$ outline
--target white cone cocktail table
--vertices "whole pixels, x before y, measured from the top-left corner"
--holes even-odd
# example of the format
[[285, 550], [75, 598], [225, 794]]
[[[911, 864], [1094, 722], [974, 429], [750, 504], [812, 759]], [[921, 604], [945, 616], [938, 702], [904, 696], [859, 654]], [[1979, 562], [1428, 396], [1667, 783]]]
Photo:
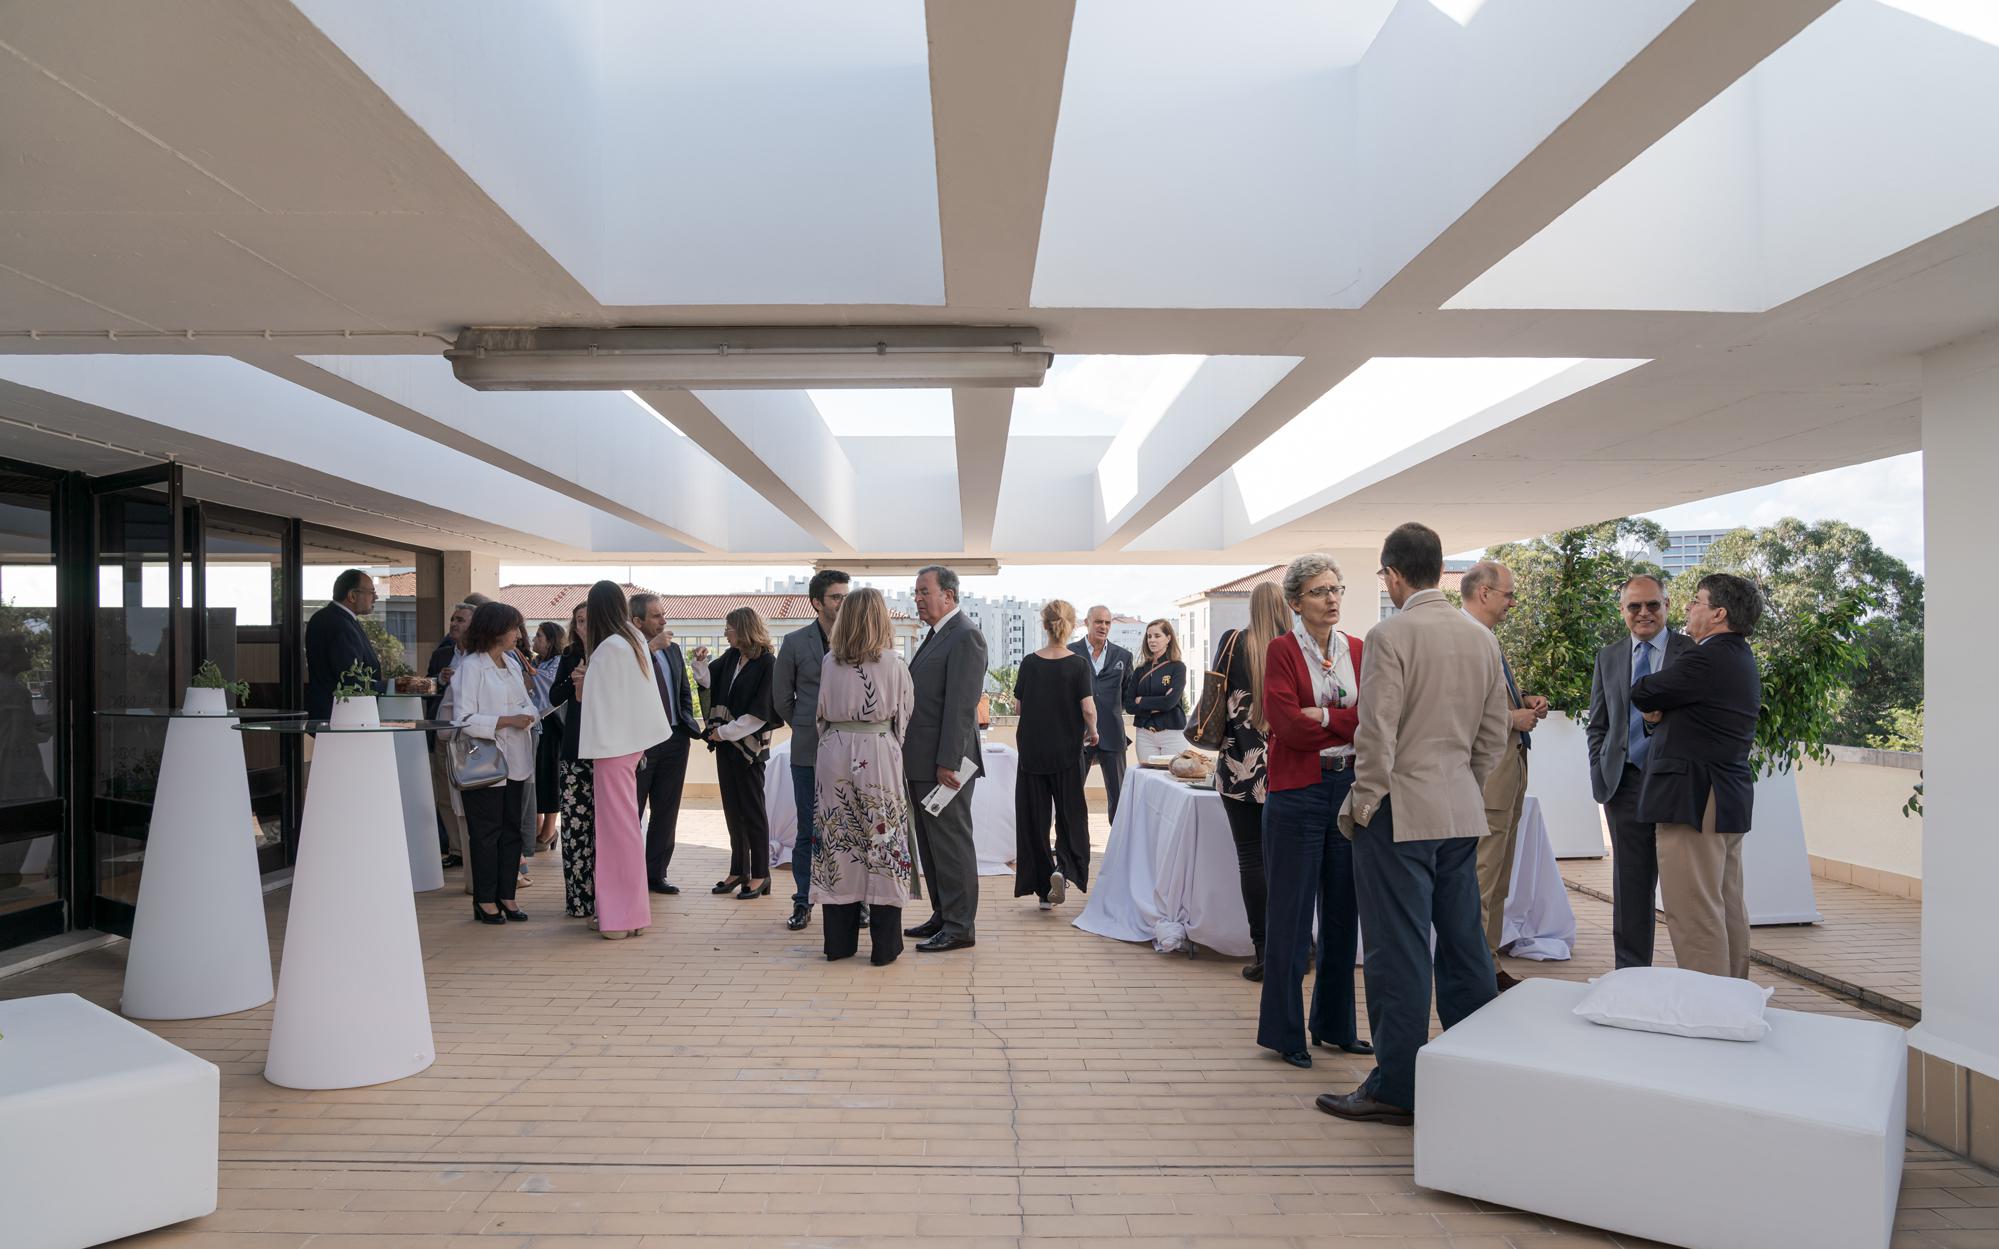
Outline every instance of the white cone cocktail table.
[[351, 1088], [397, 1080], [428, 1068], [435, 1056], [393, 744], [397, 733], [416, 735], [450, 725], [426, 721], [380, 721], [375, 696], [335, 701], [333, 721], [245, 723], [239, 731], [313, 732], [315, 739], [265, 1072], [272, 1084], [301, 1089]]
[[[402, 817], [407, 844], [413, 891], [426, 892], [442, 888], [444, 881], [437, 832], [437, 818], [432, 786], [428, 740], [423, 733], [399, 733], [393, 737]], [[422, 695], [386, 695], [377, 698], [379, 714], [383, 720], [422, 720]]]
[[165, 719], [167, 725], [127, 963], [121, 1009], [130, 1018], [170, 1020], [215, 1017], [251, 1009], [272, 1000], [273, 986], [262, 884], [243, 742], [231, 729], [243, 718], [295, 717], [298, 713], [229, 710], [223, 689], [188, 689], [183, 710], [152, 708], [98, 711], [101, 716]]

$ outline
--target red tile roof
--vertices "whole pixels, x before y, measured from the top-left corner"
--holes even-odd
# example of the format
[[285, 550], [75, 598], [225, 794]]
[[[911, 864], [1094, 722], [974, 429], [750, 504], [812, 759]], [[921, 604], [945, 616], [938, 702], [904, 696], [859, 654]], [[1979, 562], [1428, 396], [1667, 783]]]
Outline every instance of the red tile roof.
[[407, 598], [414, 597], [416, 592], [416, 574], [412, 572], [390, 574], [376, 580], [377, 596], [385, 598]]

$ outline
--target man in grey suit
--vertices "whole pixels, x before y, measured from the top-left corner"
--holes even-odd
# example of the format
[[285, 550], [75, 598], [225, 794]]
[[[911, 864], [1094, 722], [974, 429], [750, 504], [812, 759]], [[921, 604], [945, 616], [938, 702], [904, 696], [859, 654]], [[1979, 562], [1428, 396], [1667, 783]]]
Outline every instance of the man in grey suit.
[[[943, 952], [974, 946], [979, 882], [971, 812], [973, 787], [983, 771], [976, 710], [987, 675], [987, 645], [982, 633], [958, 610], [959, 578], [949, 567], [931, 566], [919, 570], [914, 595], [918, 616], [928, 629], [909, 665], [914, 691], [914, 707], [902, 750], [922, 871], [930, 886], [933, 914], [927, 922], [904, 931], [905, 935], [921, 939], [917, 952]], [[920, 804], [938, 784], [959, 792], [935, 817]], [[979, 765], [975, 774], [960, 785], [956, 773], [966, 758]]]
[[1070, 645], [1070, 650], [1089, 661], [1093, 671], [1093, 692], [1096, 704], [1098, 744], [1084, 753], [1085, 779], [1092, 762], [1102, 770], [1110, 818], [1114, 823], [1126, 767], [1128, 740], [1123, 713], [1123, 686], [1134, 665], [1130, 651], [1107, 640], [1114, 617], [1107, 605], [1092, 606], [1087, 613], [1085, 638]]
[[1616, 967], [1652, 966], [1656, 931], [1654, 899], [1659, 877], [1654, 824], [1637, 818], [1644, 764], [1652, 743], [1643, 730], [1641, 713], [1630, 705], [1630, 689], [1636, 680], [1672, 665], [1695, 644], [1689, 636], [1666, 628], [1670, 600], [1660, 579], [1643, 573], [1628, 579], [1620, 591], [1620, 612], [1630, 636], [1604, 646], [1597, 656], [1593, 672], [1587, 738], [1594, 798], [1603, 806], [1610, 830], [1613, 856], [1613, 946]]
[[815, 621], [785, 636], [777, 655], [772, 681], [773, 704], [781, 719], [792, 727], [790, 767], [798, 826], [791, 861], [794, 879], [793, 910], [785, 925], [794, 932], [809, 925], [811, 868], [815, 844], [816, 754], [818, 745], [816, 714], [822, 662], [829, 649], [830, 633], [850, 585], [850, 575], [837, 569], [820, 569], [808, 584], [808, 599], [815, 613]]

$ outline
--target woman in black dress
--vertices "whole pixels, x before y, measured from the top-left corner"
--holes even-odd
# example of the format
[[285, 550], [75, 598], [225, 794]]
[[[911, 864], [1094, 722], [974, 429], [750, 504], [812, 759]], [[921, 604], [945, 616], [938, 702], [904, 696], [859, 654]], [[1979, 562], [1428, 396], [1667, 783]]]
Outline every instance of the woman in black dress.
[[1237, 853], [1242, 894], [1255, 952], [1253, 962], [1242, 970], [1244, 979], [1262, 981], [1267, 887], [1263, 845], [1263, 816], [1267, 793], [1266, 720], [1260, 703], [1266, 654], [1271, 640], [1290, 632], [1294, 620], [1278, 583], [1269, 582], [1257, 585], [1251, 595], [1248, 629], [1228, 630], [1218, 642], [1213, 670], [1226, 673], [1226, 727], [1215, 777]]
[[707, 668], [705, 680], [697, 667], [696, 674], [707, 693], [703, 700], [707, 709], [705, 738], [716, 757], [718, 785], [731, 845], [730, 875], [712, 889], [716, 895], [734, 890], [739, 901], [770, 894], [769, 830], [764, 791], [769, 738], [780, 722], [774, 707], [771, 685], [775, 664], [771, 641], [761, 616], [751, 607], [733, 609], [725, 619], [725, 634], [730, 647]]
[[579, 603], [573, 613], [568, 645], [564, 650], [548, 695], [553, 714], [560, 717], [557, 769], [559, 788], [560, 836], [565, 892], [565, 914], [572, 917], [595, 919], [595, 845], [592, 761], [579, 758], [581, 710], [576, 701], [575, 679], [586, 657], [585, 624], [587, 605]]
[[[1021, 660], [1014, 689], [1020, 708], [1017, 742], [1019, 757], [1016, 779], [1016, 897], [1036, 895], [1043, 911], [1063, 902], [1070, 882], [1087, 892], [1090, 846], [1083, 783], [1084, 751], [1095, 747], [1098, 739], [1092, 669], [1088, 659], [1067, 649], [1075, 623], [1074, 607], [1060, 599], [1050, 601], [1040, 612], [1046, 646]], [[1051, 856], [1049, 836], [1052, 813], [1056, 843]]]

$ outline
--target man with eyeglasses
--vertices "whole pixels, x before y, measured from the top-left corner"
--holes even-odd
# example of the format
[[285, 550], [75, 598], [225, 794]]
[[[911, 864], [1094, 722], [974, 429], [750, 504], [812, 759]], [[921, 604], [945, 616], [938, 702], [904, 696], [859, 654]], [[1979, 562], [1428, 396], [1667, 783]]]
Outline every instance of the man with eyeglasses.
[[1595, 661], [1586, 734], [1595, 800], [1603, 806], [1611, 837], [1613, 862], [1613, 943], [1616, 968], [1652, 965], [1656, 927], [1654, 902], [1658, 878], [1655, 824], [1639, 819], [1638, 806], [1644, 766], [1652, 743], [1644, 731], [1641, 714], [1630, 704], [1630, 689], [1638, 678], [1670, 668], [1696, 645], [1690, 637], [1665, 626], [1671, 602], [1659, 578], [1642, 573], [1627, 579], [1620, 592], [1620, 614], [1630, 636], [1603, 646]]
[[[1499, 967], [1504, 921], [1504, 909], [1516, 857], [1518, 833], [1528, 782], [1528, 763], [1532, 731], [1548, 713], [1549, 702], [1541, 695], [1523, 695], [1501, 650], [1501, 670], [1507, 701], [1509, 731], [1505, 748], [1485, 782], [1483, 792], [1488, 835], [1477, 843], [1477, 875], [1486, 943], [1493, 956], [1496, 990], [1503, 992], [1518, 983], [1517, 979]], [[1463, 574], [1460, 585], [1464, 614], [1490, 631], [1495, 631], [1516, 603], [1515, 576], [1506, 565], [1483, 559]]]

